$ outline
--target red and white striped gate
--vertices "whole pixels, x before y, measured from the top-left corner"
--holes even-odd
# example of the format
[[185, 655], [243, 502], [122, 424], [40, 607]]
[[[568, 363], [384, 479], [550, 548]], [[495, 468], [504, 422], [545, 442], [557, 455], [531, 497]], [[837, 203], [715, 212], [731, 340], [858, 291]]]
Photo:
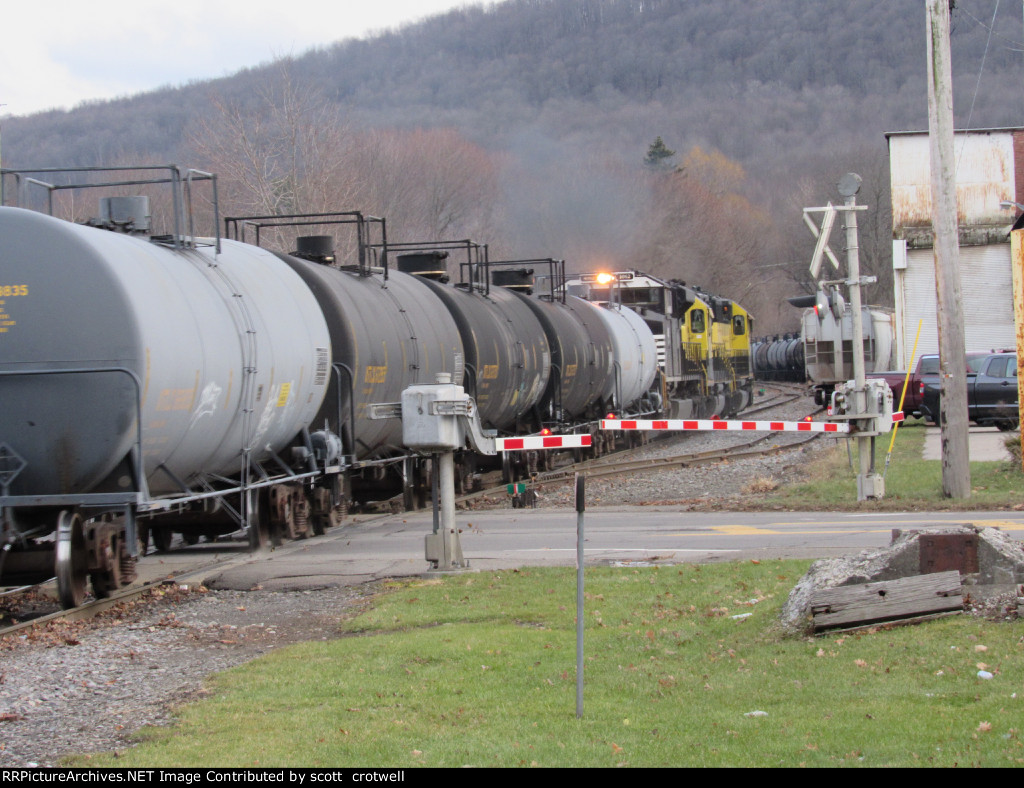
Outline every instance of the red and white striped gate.
[[850, 425], [845, 422], [777, 421], [757, 421], [712, 419], [680, 420], [601, 419], [600, 425], [602, 430], [684, 431], [747, 431], [830, 433], [842, 434], [850, 432]]

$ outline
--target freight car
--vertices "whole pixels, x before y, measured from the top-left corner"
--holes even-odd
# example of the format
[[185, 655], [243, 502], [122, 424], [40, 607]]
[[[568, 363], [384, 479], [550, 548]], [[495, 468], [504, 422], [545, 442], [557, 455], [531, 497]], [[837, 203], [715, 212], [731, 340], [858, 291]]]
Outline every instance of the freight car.
[[[758, 380], [804, 382], [812, 383], [816, 404], [826, 406], [837, 384], [853, 379], [853, 309], [833, 289], [827, 293], [823, 289], [815, 295], [788, 298], [789, 304], [803, 309], [800, 334], [786, 334], [756, 341], [753, 346], [755, 373]], [[893, 315], [891, 310], [875, 306], [863, 306], [862, 310], [865, 374], [888, 369], [895, 352]]]
[[[807, 381], [814, 384], [815, 403], [826, 407], [837, 384], [853, 379], [853, 308], [834, 295], [830, 298], [818, 297], [816, 305], [805, 309], [802, 316], [803, 353]], [[864, 306], [861, 308], [865, 374], [889, 369], [895, 351], [893, 311], [879, 307]]]
[[804, 356], [804, 346], [802, 338], [799, 334], [789, 333], [772, 337], [764, 337], [751, 343], [755, 378], [759, 380], [793, 382], [804, 383], [806, 374]]

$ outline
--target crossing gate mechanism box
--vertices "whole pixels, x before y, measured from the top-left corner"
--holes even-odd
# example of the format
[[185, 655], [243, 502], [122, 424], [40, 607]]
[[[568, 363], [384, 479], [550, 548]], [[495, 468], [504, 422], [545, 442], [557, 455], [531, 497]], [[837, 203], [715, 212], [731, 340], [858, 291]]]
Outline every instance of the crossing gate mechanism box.
[[410, 386], [402, 392], [402, 410], [403, 442], [408, 448], [424, 451], [453, 451], [464, 447], [466, 438], [460, 415], [472, 414], [473, 403], [462, 387], [454, 384], [440, 383]]

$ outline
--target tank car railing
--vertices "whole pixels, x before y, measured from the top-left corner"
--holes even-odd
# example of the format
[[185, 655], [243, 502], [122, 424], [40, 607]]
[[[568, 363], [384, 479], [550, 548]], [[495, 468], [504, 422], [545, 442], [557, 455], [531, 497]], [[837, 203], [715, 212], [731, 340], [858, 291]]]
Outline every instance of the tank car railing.
[[[176, 165], [140, 165], [116, 167], [65, 167], [0, 169], [0, 205], [6, 205], [6, 176], [13, 176], [15, 182], [16, 204], [20, 207], [30, 202], [30, 187], [37, 186], [45, 190], [47, 195], [47, 213], [53, 216], [53, 194], [58, 191], [169, 184], [172, 191], [172, 205], [174, 217], [174, 227], [170, 239], [171, 245], [178, 249], [195, 247], [195, 224], [191, 197], [192, 183], [211, 180], [213, 193], [212, 198], [215, 221], [212, 233], [218, 253], [220, 249], [219, 212], [215, 175], [194, 169], [187, 169], [183, 178], [182, 170]], [[61, 184], [44, 181], [32, 175], [51, 174], [126, 172], [147, 172], [166, 171], [168, 176], [155, 178], [134, 178], [97, 182], [77, 182]], [[164, 240], [162, 236], [151, 236], [151, 241], [160, 242]]]
[[356, 453], [355, 449], [356, 445], [355, 383], [355, 376], [353, 370], [346, 364], [339, 362], [334, 362], [331, 367], [338, 377], [336, 403], [336, 421], [338, 432], [338, 436], [342, 441], [342, 450], [344, 455], [345, 445], [343, 410], [341, 374], [347, 375], [349, 382], [349, 455], [354, 458]]
[[[485, 293], [489, 291], [486, 281], [480, 281], [479, 272], [487, 264], [488, 246], [484, 244], [480, 244], [469, 239], [417, 242], [406, 242], [384, 243], [384, 254], [391, 252], [420, 252], [450, 250], [464, 250], [466, 254], [466, 262], [460, 263], [460, 280], [459, 284], [472, 290], [475, 285], [482, 288]], [[468, 268], [469, 274], [468, 279], [465, 272]]]
[[[360, 272], [365, 275], [372, 273], [373, 267], [369, 258], [373, 255], [386, 280], [389, 275], [387, 255], [388, 244], [387, 240], [386, 219], [364, 214], [358, 211], [242, 216], [224, 218], [225, 236], [247, 244], [246, 230], [251, 229], [255, 236], [254, 246], [263, 246], [262, 232], [264, 228], [293, 227], [308, 227], [338, 225], [356, 225], [357, 265]], [[371, 227], [379, 227], [380, 241], [375, 243], [371, 237]], [[382, 248], [383, 253], [377, 258], [375, 251]]]
[[[549, 271], [545, 274], [536, 275], [535, 280], [545, 280], [549, 282], [550, 293], [537, 293], [537, 297], [545, 300], [566, 302], [566, 290], [565, 261], [552, 258], [529, 258], [531, 259], [507, 260], [493, 261], [487, 260], [484, 264], [488, 289], [493, 282], [490, 270], [498, 268], [506, 268], [531, 265], [546, 267]], [[534, 273], [532, 270], [527, 272], [531, 277]]]

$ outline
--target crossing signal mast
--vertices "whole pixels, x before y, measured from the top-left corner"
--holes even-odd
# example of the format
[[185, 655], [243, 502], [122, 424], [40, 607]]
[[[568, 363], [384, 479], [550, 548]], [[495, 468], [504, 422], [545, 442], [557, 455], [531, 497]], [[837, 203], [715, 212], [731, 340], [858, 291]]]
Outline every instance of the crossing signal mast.
[[[825, 208], [804, 208], [804, 218], [818, 240], [810, 269], [817, 281], [823, 261], [827, 257], [837, 272], [841, 266], [829, 246], [829, 239], [837, 214], [842, 211], [845, 217], [848, 258], [848, 278], [820, 282], [813, 305], [819, 318], [824, 318], [829, 311], [840, 323], [845, 313], [845, 301], [839, 289], [844, 284], [850, 291], [853, 328], [854, 379], [836, 387], [829, 406], [829, 422], [800, 422], [721, 420], [623, 420], [607, 418], [600, 422], [603, 430], [638, 430], [661, 431], [687, 430], [708, 431], [728, 430], [817, 432], [848, 435], [857, 439], [860, 458], [860, 473], [857, 478], [859, 500], [884, 498], [884, 481], [882, 475], [875, 472], [874, 459], [875, 438], [892, 430], [904, 415], [894, 411], [892, 391], [884, 380], [866, 380], [863, 336], [861, 286], [876, 281], [876, 277], [860, 277], [859, 266], [856, 212], [868, 209], [855, 203], [861, 184], [860, 176], [850, 173], [839, 181], [839, 192], [845, 199], [845, 204], [838, 208], [829, 203]], [[811, 213], [824, 213], [820, 230], [810, 217]]]
[[[839, 289], [844, 284], [848, 289], [851, 303], [853, 367], [855, 379], [836, 387], [829, 410], [831, 418], [864, 423], [875, 421], [875, 429], [858, 430], [857, 441], [860, 467], [857, 479], [858, 500], [884, 498], [884, 477], [875, 471], [875, 437], [883, 431], [877, 428], [885, 421], [892, 422], [892, 396], [890, 388], [884, 381], [866, 381], [861, 286], [877, 281], [876, 277], [860, 276], [857, 212], [867, 210], [867, 206], [857, 205], [856, 198], [862, 183], [860, 176], [849, 172], [839, 180], [838, 190], [845, 203], [839, 208], [830, 202], [824, 208], [804, 208], [804, 220], [817, 239], [815, 250], [810, 266], [810, 273], [818, 283], [815, 310], [820, 318], [827, 308], [840, 320], [846, 307]], [[844, 215], [847, 253], [847, 279], [820, 281], [823, 259], [827, 257], [836, 272], [840, 269], [839, 261], [828, 246], [837, 214], [841, 211]], [[812, 212], [823, 214], [820, 230], [811, 217]]]

